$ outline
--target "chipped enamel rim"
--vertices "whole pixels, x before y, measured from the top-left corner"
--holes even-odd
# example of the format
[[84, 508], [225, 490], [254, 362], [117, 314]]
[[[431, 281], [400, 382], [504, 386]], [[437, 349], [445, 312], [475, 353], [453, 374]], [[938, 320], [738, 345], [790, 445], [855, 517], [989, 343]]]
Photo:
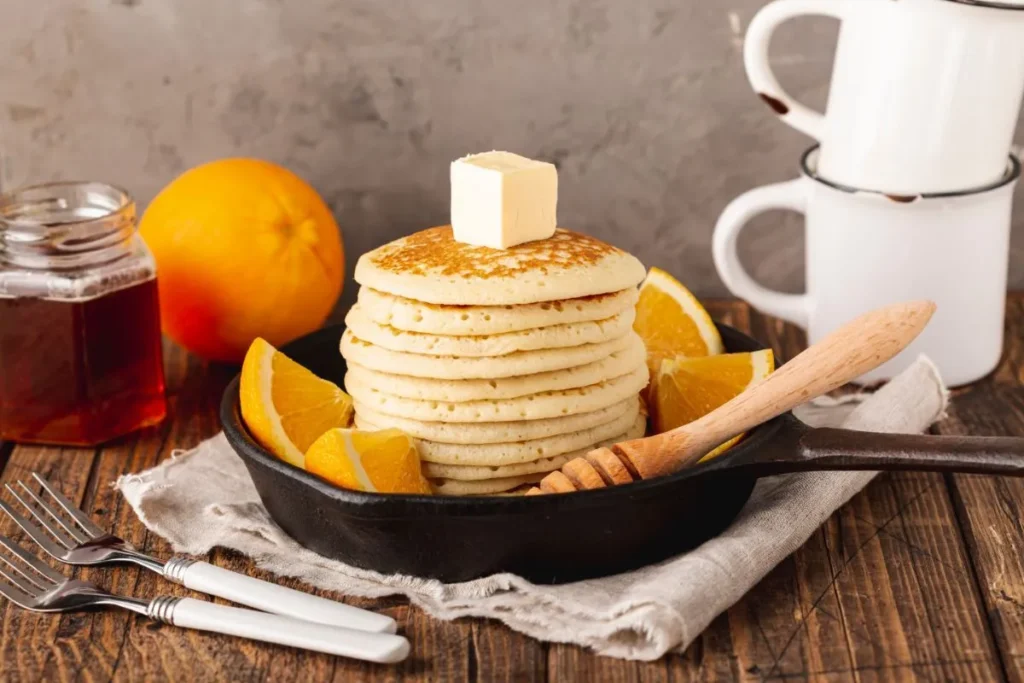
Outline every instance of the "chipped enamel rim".
[[925, 193], [917, 195], [891, 194], [876, 190], [862, 189], [841, 184], [827, 179], [818, 174], [816, 166], [817, 156], [820, 149], [820, 144], [815, 144], [802, 155], [800, 163], [801, 171], [807, 178], [836, 190], [851, 194], [859, 194], [872, 195], [898, 203], [913, 203], [920, 199], [933, 199], [970, 196], [984, 194], [1004, 187], [1017, 181], [1021, 174], [1021, 161], [1012, 153], [1008, 155], [1007, 169], [999, 180], [987, 185], [960, 191], [935, 193]]

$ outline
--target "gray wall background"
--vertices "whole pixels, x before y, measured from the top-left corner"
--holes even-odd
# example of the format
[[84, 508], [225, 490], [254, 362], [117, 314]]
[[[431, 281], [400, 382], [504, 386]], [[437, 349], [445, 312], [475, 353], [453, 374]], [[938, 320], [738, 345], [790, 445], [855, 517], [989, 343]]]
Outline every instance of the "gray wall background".
[[[223, 156], [258, 156], [284, 164], [313, 183], [333, 208], [343, 229], [350, 270], [359, 253], [405, 233], [448, 221], [448, 163], [467, 153], [503, 148], [560, 165], [560, 224], [605, 238], [674, 273], [701, 296], [726, 295], [711, 263], [709, 241], [715, 219], [728, 201], [751, 187], [792, 177], [808, 140], [778, 121], [748, 88], [741, 61], [743, 32], [763, 0], [214, 0], [3, 0], [0, 42], [0, 141], [7, 184], [66, 178], [102, 179], [128, 187], [144, 204], [175, 175], [196, 164]], [[775, 68], [790, 91], [811, 105], [824, 106], [837, 24], [808, 18], [783, 27], [773, 46]], [[803, 286], [801, 223], [796, 215], [777, 213], [758, 219], [743, 243], [747, 263], [764, 283], [795, 292]], [[1024, 193], [1018, 192], [1010, 287], [1024, 289]], [[343, 302], [356, 294], [350, 281]]]

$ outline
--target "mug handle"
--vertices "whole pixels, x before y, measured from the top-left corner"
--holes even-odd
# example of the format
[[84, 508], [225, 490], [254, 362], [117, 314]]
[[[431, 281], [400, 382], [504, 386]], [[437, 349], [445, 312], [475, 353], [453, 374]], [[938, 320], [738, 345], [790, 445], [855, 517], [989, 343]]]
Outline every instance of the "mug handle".
[[[761, 9], [753, 18], [747, 30], [744, 42], [744, 63], [749, 82], [754, 91], [787, 124], [821, 142], [824, 125], [824, 116], [797, 101], [784, 90], [769, 65], [769, 47], [773, 33], [780, 24], [796, 16], [813, 15], [827, 16], [842, 20], [846, 11], [857, 11], [850, 0], [776, 0]], [[861, 4], [872, 0], [855, 0]]]
[[788, 321], [806, 329], [808, 324], [809, 302], [808, 295], [787, 294], [768, 289], [755, 281], [742, 265], [738, 252], [738, 238], [743, 229], [753, 217], [770, 210], [779, 209], [806, 213], [807, 188], [803, 177], [789, 181], [765, 186], [747, 192], [733, 200], [722, 213], [715, 226], [713, 237], [713, 257], [716, 268], [725, 285], [733, 294], [746, 300], [756, 308], [768, 314]]

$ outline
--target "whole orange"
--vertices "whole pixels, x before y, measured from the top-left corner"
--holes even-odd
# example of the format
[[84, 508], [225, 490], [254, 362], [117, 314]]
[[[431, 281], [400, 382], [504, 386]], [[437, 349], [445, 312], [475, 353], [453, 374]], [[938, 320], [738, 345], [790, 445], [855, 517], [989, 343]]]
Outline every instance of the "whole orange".
[[262, 337], [277, 347], [322, 326], [341, 293], [344, 274], [344, 254], [340, 231], [327, 205], [310, 185], [285, 168], [266, 161], [240, 158], [215, 161], [189, 170], [170, 183], [149, 205], [140, 224], [140, 233], [154, 254], [157, 268], [163, 330], [172, 339], [206, 359], [239, 362], [253, 340]]

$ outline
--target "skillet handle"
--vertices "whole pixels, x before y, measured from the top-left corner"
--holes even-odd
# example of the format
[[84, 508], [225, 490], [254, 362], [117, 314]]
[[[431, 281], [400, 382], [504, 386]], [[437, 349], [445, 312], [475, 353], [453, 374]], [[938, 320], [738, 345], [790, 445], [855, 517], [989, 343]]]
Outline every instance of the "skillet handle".
[[770, 457], [758, 463], [750, 462], [745, 466], [756, 470], [760, 476], [788, 472], [838, 470], [904, 470], [1024, 476], [1024, 437], [943, 436], [878, 433], [826, 428], [804, 430], [797, 438], [795, 446], [786, 453], [775, 450], [776, 457]]

